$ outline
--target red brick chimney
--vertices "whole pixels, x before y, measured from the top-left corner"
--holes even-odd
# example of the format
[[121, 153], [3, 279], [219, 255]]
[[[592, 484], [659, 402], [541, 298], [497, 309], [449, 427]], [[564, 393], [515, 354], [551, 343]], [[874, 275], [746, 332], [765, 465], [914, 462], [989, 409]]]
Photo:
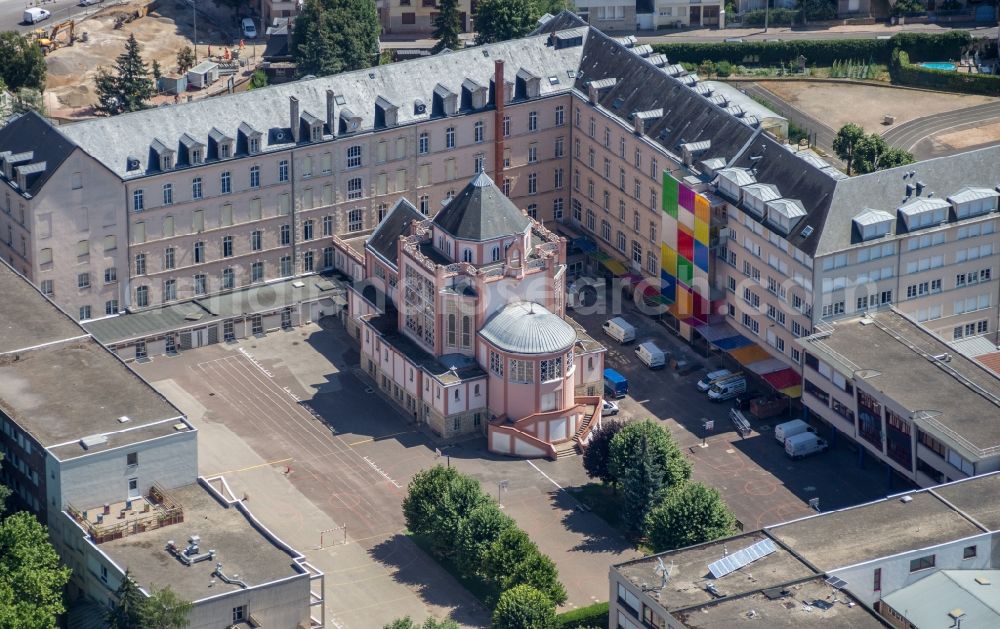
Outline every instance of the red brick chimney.
[[504, 67], [504, 60], [495, 60], [494, 91], [495, 118], [494, 125], [494, 180], [497, 186], [503, 188], [504, 174], [504, 140], [503, 127], [505, 96]]

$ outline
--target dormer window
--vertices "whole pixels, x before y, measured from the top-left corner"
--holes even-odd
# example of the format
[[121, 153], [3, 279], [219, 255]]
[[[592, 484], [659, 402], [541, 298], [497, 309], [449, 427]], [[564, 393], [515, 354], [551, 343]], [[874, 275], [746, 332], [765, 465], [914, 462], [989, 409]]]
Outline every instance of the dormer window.
[[259, 137], [249, 138], [248, 146], [250, 154], [255, 154], [260, 152], [260, 141]]
[[754, 215], [759, 218], [763, 218], [766, 207], [766, 203], [780, 198], [781, 196], [776, 186], [769, 184], [759, 183], [755, 183], [742, 187], [744, 208]]
[[171, 169], [173, 166], [173, 156], [169, 154], [160, 156], [160, 169], [165, 171]]
[[919, 198], [898, 208], [898, 212], [903, 219], [908, 231], [939, 225], [946, 220], [948, 211], [951, 207], [950, 203], [940, 198]]
[[189, 157], [189, 161], [193, 164], [199, 164], [203, 163], [203, 153], [200, 148], [190, 149]]
[[890, 233], [892, 224], [895, 220], [893, 216], [887, 212], [872, 209], [868, 209], [853, 218], [854, 227], [860, 235], [862, 241], [870, 240], [880, 238]]
[[718, 171], [718, 189], [732, 199], [740, 199], [740, 187], [756, 183], [755, 177], [746, 168], [724, 168]]
[[231, 157], [231, 145], [228, 143], [222, 143], [219, 147], [220, 159], [226, 159]]
[[766, 203], [767, 211], [767, 222], [776, 230], [787, 236], [797, 224], [801, 218], [805, 216], [806, 212], [802, 204], [798, 200], [790, 199], [780, 199], [770, 201]]
[[322, 124], [319, 124], [310, 126], [310, 133], [311, 141], [316, 142], [322, 140], [322, 130], [323, 132]]
[[947, 199], [953, 206], [956, 218], [960, 220], [989, 213], [997, 209], [997, 204], [1000, 193], [990, 188], [981, 188], [965, 187], [956, 194], [951, 196]]

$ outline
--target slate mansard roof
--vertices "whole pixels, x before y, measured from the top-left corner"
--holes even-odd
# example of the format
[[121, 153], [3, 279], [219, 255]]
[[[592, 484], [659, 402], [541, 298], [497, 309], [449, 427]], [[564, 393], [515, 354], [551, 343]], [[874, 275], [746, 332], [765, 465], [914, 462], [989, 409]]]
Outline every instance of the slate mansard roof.
[[407, 199], [400, 199], [367, 240], [366, 246], [394, 267], [398, 269], [398, 256], [397, 241], [402, 236], [410, 234], [412, 224], [426, 219]]
[[528, 217], [512, 203], [495, 184], [492, 179], [483, 172], [479, 174], [462, 190], [434, 217], [433, 222], [439, 227], [457, 239], [481, 242], [524, 233], [531, 221]]

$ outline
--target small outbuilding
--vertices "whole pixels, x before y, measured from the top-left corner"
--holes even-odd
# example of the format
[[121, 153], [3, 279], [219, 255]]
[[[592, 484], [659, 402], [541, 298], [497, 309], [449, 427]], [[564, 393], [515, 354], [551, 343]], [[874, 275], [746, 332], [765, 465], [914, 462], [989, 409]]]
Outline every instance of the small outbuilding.
[[218, 64], [210, 61], [204, 61], [188, 71], [187, 76], [187, 81], [192, 87], [201, 88], [207, 87], [216, 81], [219, 75], [219, 68]]

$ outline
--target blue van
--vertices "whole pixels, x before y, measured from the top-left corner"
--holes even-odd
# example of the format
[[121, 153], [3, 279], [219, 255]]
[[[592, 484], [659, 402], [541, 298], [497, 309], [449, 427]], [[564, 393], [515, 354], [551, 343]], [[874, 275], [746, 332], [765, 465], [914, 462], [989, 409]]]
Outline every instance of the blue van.
[[624, 376], [615, 370], [607, 367], [604, 371], [604, 387], [606, 395], [615, 399], [619, 399], [625, 397], [628, 392], [628, 381]]

